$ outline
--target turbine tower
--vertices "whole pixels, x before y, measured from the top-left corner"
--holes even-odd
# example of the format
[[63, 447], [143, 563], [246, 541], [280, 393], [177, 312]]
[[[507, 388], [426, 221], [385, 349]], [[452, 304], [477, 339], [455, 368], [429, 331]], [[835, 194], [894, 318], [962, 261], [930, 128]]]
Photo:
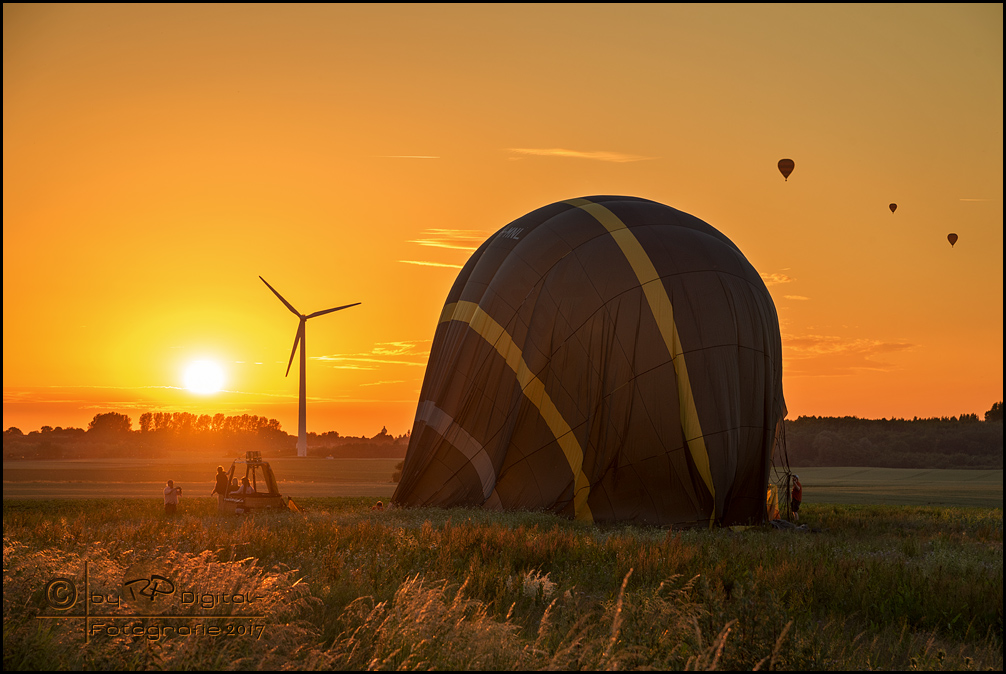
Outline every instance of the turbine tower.
[[299, 345], [300, 353], [299, 408], [297, 453], [298, 457], [307, 457], [306, 402], [306, 320], [361, 304], [359, 302], [320, 311], [305, 315], [300, 313], [277, 291], [260, 276], [259, 277], [263, 282], [280, 300], [287, 308], [299, 318], [299, 324], [285, 377], [288, 376], [295, 355]]

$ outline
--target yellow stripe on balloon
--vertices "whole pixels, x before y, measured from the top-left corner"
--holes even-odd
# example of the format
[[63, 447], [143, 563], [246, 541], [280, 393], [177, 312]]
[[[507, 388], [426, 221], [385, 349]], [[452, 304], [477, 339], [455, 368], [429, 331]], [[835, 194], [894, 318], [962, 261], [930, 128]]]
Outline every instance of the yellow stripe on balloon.
[[475, 303], [461, 301], [445, 305], [439, 322], [456, 321], [465, 323], [485, 340], [495, 348], [515, 374], [524, 395], [537, 409], [559, 445], [568, 463], [574, 478], [574, 517], [579, 520], [594, 521], [587, 502], [590, 489], [589, 482], [582, 470], [583, 451], [571, 428], [546, 392], [544, 384], [531, 372], [523, 358], [522, 351], [505, 329]]
[[689, 451], [702, 479], [713, 498], [713, 511], [709, 526], [715, 521], [715, 490], [708, 456], [684, 357], [684, 353], [674, 318], [673, 307], [662, 281], [649, 257], [631, 230], [613, 213], [602, 205], [580, 198], [564, 202], [587, 212], [606, 228], [620, 248], [636, 275], [673, 363], [677, 382], [680, 419]]

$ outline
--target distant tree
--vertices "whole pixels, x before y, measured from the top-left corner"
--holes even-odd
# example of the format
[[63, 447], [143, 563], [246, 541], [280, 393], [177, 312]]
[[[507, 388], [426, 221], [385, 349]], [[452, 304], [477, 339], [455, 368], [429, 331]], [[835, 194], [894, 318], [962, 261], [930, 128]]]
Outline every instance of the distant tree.
[[153, 414], [149, 412], [144, 412], [139, 418], [139, 428], [142, 433], [146, 433], [150, 431], [152, 427], [153, 423]]
[[24, 435], [22, 431], [16, 427], [11, 426], [4, 431], [4, 436], [9, 437], [20, 437]]
[[126, 436], [131, 430], [131, 420], [127, 415], [111, 412], [110, 413], [96, 414], [88, 426], [88, 432], [101, 436]]
[[985, 421], [1003, 421], [1003, 401], [998, 401], [992, 405], [991, 409], [985, 412], [984, 417]]
[[163, 412], [158, 412], [153, 414], [153, 431], [165, 431], [169, 429], [171, 425], [171, 421], [172, 417], [171, 413]]
[[198, 417], [195, 423], [195, 430], [201, 433], [210, 431], [212, 426], [212, 418], [207, 414], [203, 414]]
[[176, 433], [184, 435], [189, 435], [192, 431], [197, 417], [193, 414], [185, 412], [175, 412], [172, 415], [171, 429]]

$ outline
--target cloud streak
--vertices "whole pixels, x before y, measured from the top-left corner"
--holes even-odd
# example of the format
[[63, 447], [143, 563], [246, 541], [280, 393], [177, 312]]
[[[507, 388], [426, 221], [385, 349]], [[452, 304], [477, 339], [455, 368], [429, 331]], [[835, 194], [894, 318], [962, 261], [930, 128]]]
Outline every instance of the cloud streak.
[[470, 251], [475, 251], [478, 247], [488, 236], [483, 232], [478, 230], [429, 229], [418, 239], [409, 240], [409, 243], [415, 243], [422, 246]]
[[426, 367], [429, 355], [429, 350], [419, 350], [419, 341], [402, 341], [400, 342], [386, 342], [376, 344], [369, 353], [344, 354], [337, 354], [313, 357], [312, 360], [324, 361], [335, 369], [364, 370], [375, 370], [386, 365], [402, 365], [412, 367]]
[[785, 335], [782, 340], [787, 376], [847, 375], [866, 370], [871, 371], [888, 372], [894, 370], [895, 366], [886, 360], [885, 356], [914, 349], [916, 345], [906, 341], [886, 342], [879, 340], [859, 338], [845, 338], [836, 336], [808, 334], [809, 335]]
[[[424, 247], [464, 251], [468, 253], [475, 251], [487, 237], [485, 232], [478, 230], [439, 229], [428, 229], [417, 239], [409, 240], [409, 243], [414, 243]], [[400, 263], [422, 266], [456, 269], [464, 268], [462, 263], [446, 262], [439, 262], [428, 260], [399, 260]]]
[[460, 264], [441, 263], [429, 261], [413, 260], [399, 260], [400, 263], [410, 264], [414, 265], [460, 269], [464, 266]]
[[760, 276], [765, 284], [769, 286], [792, 282], [793, 278], [781, 273], [772, 273], [768, 274], [764, 273], [760, 273]]
[[605, 162], [624, 163], [651, 160], [657, 158], [623, 153], [600, 151], [581, 151], [558, 148], [509, 148], [508, 151], [515, 154], [529, 156], [556, 157], [564, 158], [585, 159]]

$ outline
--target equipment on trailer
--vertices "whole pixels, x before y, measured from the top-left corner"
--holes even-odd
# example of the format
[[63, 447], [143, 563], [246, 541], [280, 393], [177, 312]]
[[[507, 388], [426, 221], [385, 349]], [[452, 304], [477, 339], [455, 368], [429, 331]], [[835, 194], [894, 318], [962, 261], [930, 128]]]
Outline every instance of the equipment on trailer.
[[228, 481], [232, 486], [223, 499], [223, 512], [228, 513], [245, 513], [273, 509], [288, 509], [287, 498], [280, 494], [274, 473], [268, 462], [263, 460], [259, 451], [247, 451], [244, 458], [235, 459], [227, 473]]

